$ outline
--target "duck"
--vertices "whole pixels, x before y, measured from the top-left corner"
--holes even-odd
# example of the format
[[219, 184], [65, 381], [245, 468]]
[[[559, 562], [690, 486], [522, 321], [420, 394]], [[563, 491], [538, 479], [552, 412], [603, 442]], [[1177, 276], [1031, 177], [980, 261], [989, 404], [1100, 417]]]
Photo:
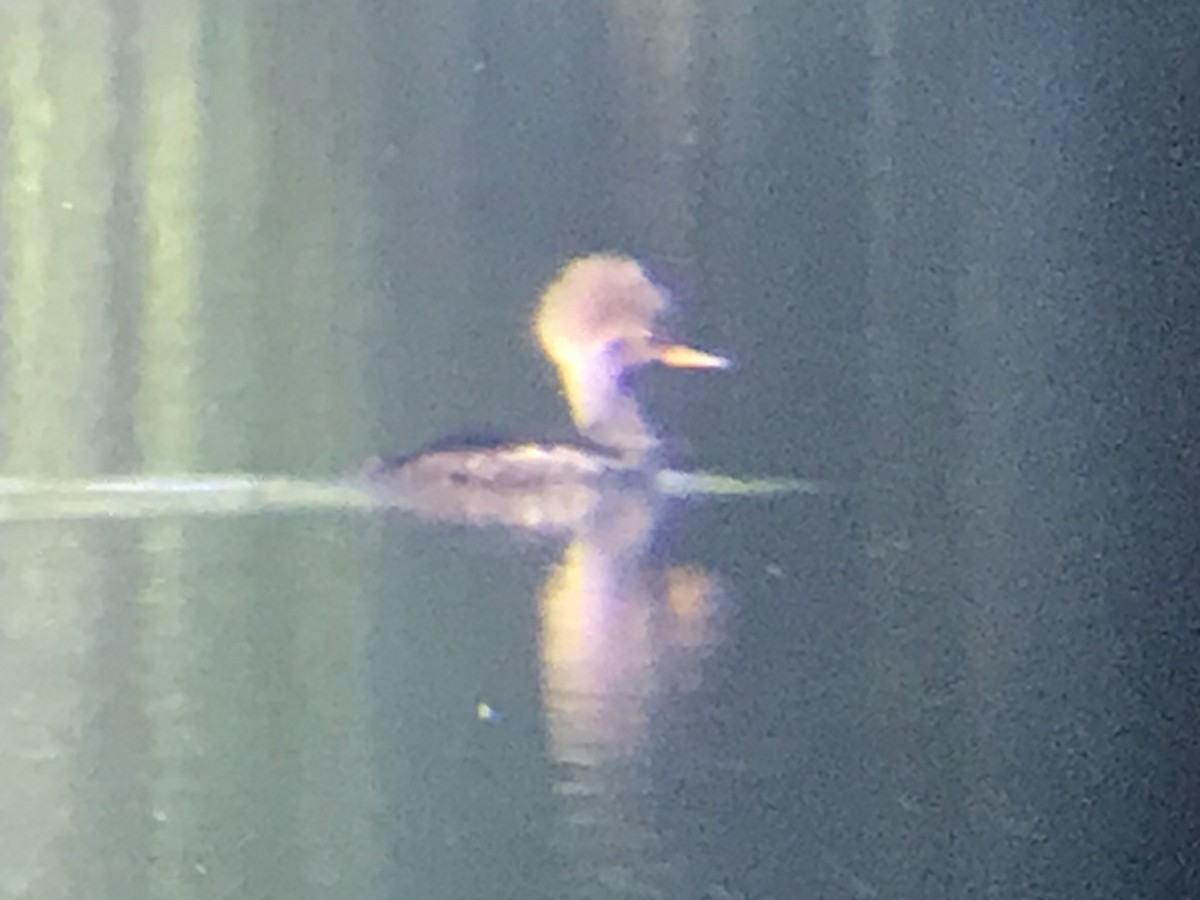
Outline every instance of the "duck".
[[532, 317], [533, 338], [557, 374], [560, 390], [577, 435], [567, 440], [517, 440], [473, 437], [444, 439], [408, 456], [370, 459], [361, 472], [368, 489], [387, 504], [412, 510], [426, 517], [475, 524], [503, 524], [537, 532], [571, 532], [592, 518], [607, 494], [646, 490], [660, 462], [659, 439], [644, 417], [630, 385], [630, 376], [638, 369], [655, 364], [673, 368], [721, 370], [731, 365], [725, 357], [664, 338], [660, 322], [669, 305], [669, 296], [634, 258], [610, 252], [577, 257], [564, 265], [541, 292]]

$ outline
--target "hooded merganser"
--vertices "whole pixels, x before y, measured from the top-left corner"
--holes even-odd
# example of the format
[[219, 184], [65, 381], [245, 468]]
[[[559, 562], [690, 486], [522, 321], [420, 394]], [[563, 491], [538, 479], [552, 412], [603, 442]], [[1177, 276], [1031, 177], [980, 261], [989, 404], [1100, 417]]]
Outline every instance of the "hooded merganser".
[[673, 367], [718, 369], [729, 366], [725, 358], [661, 339], [656, 330], [657, 320], [667, 306], [667, 297], [634, 259], [603, 253], [571, 260], [543, 291], [534, 315], [533, 332], [542, 350], [556, 368], [569, 411], [581, 438], [565, 442], [479, 440], [443, 441], [407, 457], [369, 461], [362, 472], [370, 488], [390, 503], [434, 518], [473, 523], [500, 523], [537, 531], [572, 531], [597, 508], [605, 492], [646, 487], [656, 440], [626, 382], [629, 372], [654, 362]]

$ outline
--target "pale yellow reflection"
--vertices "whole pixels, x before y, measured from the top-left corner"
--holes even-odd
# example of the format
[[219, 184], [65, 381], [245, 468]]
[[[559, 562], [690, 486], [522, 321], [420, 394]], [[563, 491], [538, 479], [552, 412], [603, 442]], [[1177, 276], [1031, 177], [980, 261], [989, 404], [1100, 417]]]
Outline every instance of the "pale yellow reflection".
[[[0, 3], [0, 279], [0, 467], [8, 473], [64, 475], [97, 469], [96, 426], [107, 397], [111, 299], [107, 282], [109, 259], [106, 230], [112, 195], [111, 139], [115, 128], [113, 25], [108, 5], [76, 0], [55, 3]], [[107, 857], [103, 834], [78, 840], [83, 824], [95, 820], [94, 799], [78, 791], [80, 776], [92, 762], [89, 731], [105, 698], [93, 688], [104, 557], [80, 531], [33, 527], [3, 530], [0, 557], [0, 897], [68, 898], [78, 895], [77, 872], [95, 870]]]
[[199, 213], [200, 171], [199, 110], [198, 7], [187, 0], [172, 0], [169, 15], [154, 18], [153, 29], [146, 33], [143, 163], [144, 174], [143, 226], [146, 266], [140, 329], [138, 433], [146, 466], [152, 470], [185, 471], [194, 462], [197, 431], [196, 347], [198, 339], [198, 277], [203, 238]]
[[[312, 601], [287, 634], [297, 658], [293, 682], [307, 714], [282, 768], [276, 721], [262, 722], [263, 688], [233, 679], [250, 671], [268, 641], [244, 639], [262, 611], [235, 601], [275, 575], [271, 566], [234, 565], [224, 591], [211, 590], [229, 566], [197, 567], [205, 548], [236, 554], [238, 538], [196, 538], [193, 513], [241, 514], [295, 504], [365, 506], [359, 494], [329, 483], [194, 474], [213, 442], [209, 419], [239, 439], [255, 433], [210, 390], [222, 378], [248, 395], [267, 365], [253, 371], [243, 352], [232, 376], [228, 335], [245, 333], [256, 348], [266, 340], [251, 327], [264, 307], [295, 316], [294, 292], [256, 291], [263, 245], [276, 240], [282, 258], [300, 258], [342, 286], [346, 245], [292, 239], [263, 227], [261, 158], [292, 175], [303, 158], [337, 188], [342, 218], [322, 227], [348, 234], [363, 213], [347, 184], [359, 176], [354, 162], [331, 158], [327, 147], [345, 142], [343, 122], [311, 124], [312, 141], [288, 141], [289, 165], [279, 165], [278, 112], [252, 90], [279, 44], [296, 44], [296, 66], [281, 77], [280, 97], [306, 96], [313, 71], [346, 72], [354, 15], [341, 12], [313, 45], [304, 29], [249, 32], [261, 18], [230, 7], [214, 18], [195, 0], [117, 5], [80, 0], [0, 2], [0, 528], [0, 810], [0, 897], [159, 896], [244, 894], [248, 876], [292, 878], [292, 886], [337, 880], [346, 893], [363, 896], [379, 857], [368, 803], [373, 797], [364, 661], [352, 655], [370, 626], [365, 607], [328, 609], [329, 582], [297, 584], [289, 601]], [[329, 93], [313, 106], [326, 110], [355, 87], [357, 74], [319, 81]], [[264, 841], [302, 856], [263, 875]], [[341, 439], [362, 413], [349, 405], [325, 432]], [[281, 825], [268, 799], [285, 795], [296, 816]], [[347, 366], [317, 366], [304, 361], [324, 382], [346, 377]], [[114, 525], [112, 518], [168, 517], [142, 526]], [[318, 309], [346, 315], [340, 296]], [[311, 204], [311, 190], [280, 191]], [[319, 667], [332, 655], [342, 661], [333, 673]], [[145, 477], [148, 471], [181, 473], [180, 479]], [[104, 519], [96, 526], [64, 519]]]
[[550, 753], [557, 761], [587, 767], [632, 755], [644, 744], [652, 716], [681, 691], [693, 689], [699, 682], [702, 660], [719, 638], [716, 616], [716, 587], [709, 573], [695, 566], [659, 566], [645, 548], [653, 518], [647, 495], [627, 494], [611, 497], [602, 517], [573, 539], [543, 587], [540, 606], [542, 694]]
[[8, 472], [67, 474], [98, 468], [93, 431], [107, 400], [111, 345], [108, 227], [113, 195], [112, 142], [118, 117], [112, 84], [115, 65], [111, 16], [103, 4], [64, 0], [51, 18], [37, 5], [0, 5], [0, 122], [4, 123], [3, 151], [0, 155], [0, 299], [3, 376], [0, 380], [1, 449]]

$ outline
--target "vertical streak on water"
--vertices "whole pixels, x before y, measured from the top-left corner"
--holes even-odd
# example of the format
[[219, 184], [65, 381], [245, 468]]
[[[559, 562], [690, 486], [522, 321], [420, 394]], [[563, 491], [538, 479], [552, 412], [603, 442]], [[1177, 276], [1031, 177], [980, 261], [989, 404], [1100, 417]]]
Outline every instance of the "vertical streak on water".
[[267, 137], [279, 128], [262, 99], [257, 77], [271, 55], [256, 43], [252, 24], [261, 10], [253, 3], [228, 8], [204, 21], [204, 135], [202, 152], [199, 233], [204, 236], [197, 269], [204, 306], [198, 312], [205, 349], [219, 348], [219, 352], [196, 353], [204, 362], [197, 373], [197, 391], [213, 414], [206, 416], [198, 450], [207, 468], [256, 470], [261, 442], [274, 436], [272, 428], [250, 428], [250, 423], [261, 421], [264, 384], [283, 367], [262, 364], [261, 356], [266, 336], [271, 334], [268, 274], [278, 268], [263, 264], [263, 234], [276, 232], [264, 226], [264, 210], [272, 161]]
[[[373, 200], [367, 188], [373, 109], [361, 102], [374, 75], [364, 58], [373, 22], [363, 5], [353, 4], [335, 8], [316, 5], [287, 10], [272, 33], [261, 33], [277, 69], [274, 97], [283, 115], [268, 141], [268, 156], [286, 177], [268, 182], [276, 192], [262, 206], [287, 216], [277, 238], [288, 259], [270, 277], [281, 289], [271, 314], [279, 334], [292, 342], [282, 368], [289, 376], [277, 395], [286, 401], [277, 434], [292, 437], [284, 461], [300, 466], [308, 459], [333, 469], [344, 464], [347, 443], [361, 445], [371, 418], [362, 404], [347, 401], [365, 395], [364, 342], [372, 334], [373, 290], [367, 267]], [[290, 784], [280, 777], [281, 810], [294, 815], [293, 831], [280, 833], [278, 853], [294, 854], [295, 864], [287, 874], [298, 885], [319, 885], [349, 896], [366, 897], [378, 882], [384, 854], [376, 825], [382, 807], [372, 733], [369, 663], [361, 649], [368, 644], [373, 614], [362, 581], [370, 557], [367, 545], [345, 539], [345, 520], [322, 527], [303, 563], [268, 573], [262, 591], [286, 589], [293, 609], [249, 618], [249, 631], [262, 643], [275, 638], [260, 625], [293, 615], [288, 686], [301, 710], [290, 739], [260, 763], [296, 777]], [[273, 766], [281, 756], [295, 753], [287, 769]]]
[[[251, 430], [267, 467], [337, 471], [347, 465], [346, 446], [368, 426], [360, 406], [347, 400], [363, 396], [363, 343], [372, 331], [368, 317], [373, 287], [366, 268], [371, 204], [365, 171], [373, 165], [368, 152], [370, 119], [364, 112], [362, 99], [369, 82], [362, 56], [370, 34], [352, 5], [335, 13], [319, 3], [292, 8], [267, 6], [257, 12], [257, 116], [272, 123], [262, 134], [261, 206], [246, 213], [259, 216], [255, 243], [259, 252], [252, 263], [259, 280], [255, 295], [241, 298], [241, 308], [257, 306], [256, 367], [250, 391], [258, 394], [251, 421], [240, 425]], [[216, 222], [205, 240], [217, 239], [225, 224]], [[229, 428], [218, 422], [214, 432]]]
[[[145, 467], [151, 471], [186, 471], [195, 459], [196, 430], [195, 347], [197, 323], [197, 264], [201, 238], [198, 211], [198, 12], [194, 0], [167, 0], [143, 5], [136, 47], [142, 70], [142, 128], [138, 164], [142, 190], [140, 215], [144, 280], [139, 321], [137, 406], [135, 429]], [[188, 610], [184, 572], [185, 524], [177, 521], [147, 523], [142, 533], [143, 581], [138, 599], [143, 645], [141, 693], [151, 756], [149, 798], [155, 827], [147, 849], [147, 883], [150, 896], [174, 896], [181, 884], [200, 874], [193, 867], [198, 845], [197, 792], [189, 776], [204, 749], [198, 745], [200, 708], [193, 687], [198, 667], [198, 634]]]
[[[867, 434], [868, 459], [864, 472], [873, 493], [889, 490], [900, 474], [896, 444], [902, 434], [901, 421], [902, 409], [895, 401], [896, 388], [890, 378], [901, 366], [900, 332], [893, 318], [897, 313], [889, 303], [889, 286], [894, 283], [899, 188], [896, 175], [897, 113], [901, 75], [896, 55], [898, 0], [864, 0], [867, 35], [867, 124], [864, 136], [864, 153], [869, 237], [866, 280], [867, 298], [864, 315], [867, 362], [868, 419], [872, 431]], [[889, 546], [902, 540], [903, 535], [894, 533], [903, 523], [890, 504], [877, 499], [864, 505], [867, 546]], [[875, 670], [888, 662], [877, 663], [878, 649], [873, 646], [864, 650], [869, 691], [873, 689], [880, 676]], [[873, 873], [869, 868], [864, 874], [868, 881]]]
[[87, 793], [78, 788], [96, 764], [87, 753], [85, 728], [94, 718], [95, 693], [87, 674], [93, 650], [95, 611], [89, 602], [96, 596], [97, 561], [75, 528], [44, 525], [9, 531], [0, 547], [0, 631], [5, 641], [0, 660], [0, 765], [5, 773], [0, 785], [0, 896], [64, 899], [80, 896], [79, 872], [97, 873], [108, 861], [101, 847], [109, 836], [93, 827], [98, 815], [86, 805]]
[[1110, 772], [1135, 772], [1144, 761], [1127, 756], [1129, 743], [1115, 738], [1113, 722], [1129, 714], [1127, 689], [1113, 660], [1124, 656], [1123, 637], [1104, 600], [1112, 591], [1100, 549], [1111, 534], [1102, 514], [1112, 459], [1096, 449], [1104, 440], [1096, 329], [1105, 297], [1089, 295], [1098, 278], [1094, 200], [1107, 124], [1097, 117], [1084, 40], [1092, 21], [1047, 7], [1035, 16], [1007, 17], [1001, 6], [974, 17], [963, 97], [965, 170], [974, 174], [962, 228], [965, 266], [956, 289], [957, 388], [960, 398], [962, 463], [951, 488], [963, 520], [958, 555], [964, 593], [965, 705], [972, 715], [968, 778], [981, 833], [1002, 836], [988, 846], [987, 875], [1002, 882], [1039, 881], [1045, 885], [1116, 884], [1119, 857], [1141, 837], [1137, 822], [1136, 789], [1122, 788], [1118, 821], [1111, 820]]
[[51, 3], [38, 13], [38, 7], [0, 14], [3, 55], [3, 110], [10, 128], [2, 172], [4, 205], [0, 217], [8, 268], [0, 315], [5, 341], [2, 378], [6, 467], [13, 472], [71, 475], [96, 468], [97, 427], [105, 402], [111, 356], [109, 269], [105, 227], [112, 200], [111, 140], [115, 122], [110, 35], [105, 12]]
[[697, 217], [698, 186], [696, 182], [698, 139], [697, 89], [695, 47], [698, 12], [694, 0], [669, 0], [651, 5], [624, 0], [613, 5], [609, 14], [613, 33], [612, 51], [619, 61], [620, 97], [628, 142], [633, 144], [633, 159], [628, 159], [623, 183], [625, 207], [638, 218], [636, 227], [646, 227], [654, 251], [678, 262], [690, 259]]
[[[966, 781], [972, 785], [976, 809], [988, 809], [992, 822], [983, 823], [982, 834], [1000, 822], [1014, 838], [1029, 827], [1007, 787], [1012, 736], [1002, 728], [1007, 711], [993, 699], [1002, 686], [1019, 678], [1021, 611], [1013, 599], [1013, 515], [1017, 491], [1013, 461], [1014, 407], [1011, 399], [1019, 390], [1011, 381], [1012, 352], [1022, 353], [1004, 330], [1011, 327], [1000, 310], [1004, 238], [997, 236], [985, 211], [1004, 209], [1004, 201], [992, 191], [1018, 193], [1005, 183], [1011, 161], [996, 149], [1011, 140], [1018, 145], [1023, 123], [1004, 115], [1014, 103], [996, 103], [998, 90], [990, 81], [987, 41], [977, 34], [969, 46], [963, 78], [968, 99], [959, 110], [970, 138], [965, 143], [965, 170], [975, 174], [976, 190], [964, 202], [964, 268], [957, 283], [955, 332], [961, 353], [955, 367], [961, 400], [963, 453], [960, 471], [948, 487], [964, 514], [960, 546], [967, 628], [963, 630], [966, 671], [963, 687], [974, 751], [964, 758]], [[1015, 841], [992, 844], [986, 866], [992, 877], [1020, 879], [1025, 854], [1010, 851]]]
[[36, 6], [21, 16], [9, 9], [0, 20], [0, 63], [3, 67], [3, 112], [7, 131], [3, 157], [0, 225], [3, 229], [4, 288], [0, 313], [4, 343], [0, 363], [3, 367], [4, 456], [7, 470], [14, 473], [57, 467], [54, 460], [42, 459], [32, 438], [50, 431], [35, 418], [39, 404], [34, 363], [45, 358], [40, 345], [51, 343], [45, 311], [51, 253], [51, 217], [46, 205], [48, 155], [55, 112], [54, 101], [44, 76], [46, 47], [42, 23]]
[[186, 471], [194, 459], [197, 436], [194, 418], [197, 405], [195, 393], [198, 262], [202, 239], [198, 218], [199, 126], [197, 12], [190, 0], [175, 0], [147, 7], [140, 37], [144, 68], [144, 125], [141, 166], [143, 188], [142, 231], [145, 259], [145, 273], [139, 362], [138, 431], [145, 465], [149, 470]]
[[[6, 127], [0, 162], [0, 325], [4, 336], [0, 362], [0, 409], [4, 414], [3, 453], [8, 469], [22, 473], [73, 474], [95, 467], [96, 422], [106, 400], [109, 297], [104, 223], [111, 201], [110, 143], [113, 126], [111, 25], [105, 5], [65, 2], [7, 4], [0, 8], [0, 119]], [[95, 763], [87, 754], [87, 726], [94, 718], [95, 693], [88, 677], [98, 594], [96, 556], [76, 531], [49, 526], [7, 529], [0, 546], [0, 767], [0, 896], [54, 899], [80, 896], [79, 871], [92, 872], [105, 861], [102, 836], [86, 826], [94, 817], [77, 785]]]
[[[879, 432], [876, 439], [887, 446], [899, 432], [897, 405], [888, 401], [887, 394], [892, 388], [886, 377], [899, 369], [902, 351], [898, 339], [899, 331], [890, 320], [896, 311], [888, 304], [889, 286], [893, 283], [898, 192], [894, 163], [897, 126], [897, 98], [900, 70], [895, 54], [897, 19], [896, 0], [866, 0], [865, 7], [870, 59], [867, 91], [868, 121], [864, 142], [870, 218], [867, 281], [868, 301], [867, 324], [867, 346], [871, 359], [868, 374], [873, 402], [872, 414]], [[875, 478], [883, 483], [896, 472], [876, 471]], [[872, 521], [872, 529], [880, 526]]]
[[887, 883], [903, 894], [906, 872], [895, 860], [918, 869], [937, 856], [928, 822], [914, 817], [899, 823], [897, 809], [914, 796], [921, 804], [940, 794], [939, 788], [929, 789], [930, 773], [949, 781], [936, 765], [920, 754], [922, 721], [914, 705], [923, 695], [936, 663], [924, 654], [925, 629], [913, 626], [927, 617], [945, 589], [938, 583], [945, 560], [940, 540], [943, 530], [933, 457], [944, 444], [943, 423], [930, 411], [942, 386], [935, 370], [940, 349], [933, 338], [940, 310], [929, 292], [940, 288], [915, 255], [929, 253], [938, 236], [917, 230], [939, 222], [948, 212], [921, 201], [937, 174], [927, 168], [928, 149], [901, 126], [902, 116], [923, 120], [927, 130], [942, 126], [912, 83], [922, 75], [910, 52], [920, 42], [906, 26], [922, 14], [900, 0], [864, 0], [867, 41], [867, 122], [864, 145], [868, 224], [865, 322], [867, 423], [862, 510], [872, 596], [880, 601], [868, 626], [860, 661], [873, 720], [865, 731], [876, 746], [889, 748], [877, 758], [887, 790], [875, 810], [877, 837], [869, 853], [858, 852], [833, 864], [849, 882]]

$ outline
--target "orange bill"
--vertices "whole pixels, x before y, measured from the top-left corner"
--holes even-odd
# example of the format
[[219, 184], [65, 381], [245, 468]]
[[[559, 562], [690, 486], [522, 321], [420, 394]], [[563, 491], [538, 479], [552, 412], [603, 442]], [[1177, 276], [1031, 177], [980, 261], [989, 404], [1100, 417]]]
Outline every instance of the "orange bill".
[[655, 358], [664, 365], [671, 367], [680, 368], [720, 369], [729, 367], [731, 363], [728, 359], [683, 345], [672, 344], [655, 347]]

